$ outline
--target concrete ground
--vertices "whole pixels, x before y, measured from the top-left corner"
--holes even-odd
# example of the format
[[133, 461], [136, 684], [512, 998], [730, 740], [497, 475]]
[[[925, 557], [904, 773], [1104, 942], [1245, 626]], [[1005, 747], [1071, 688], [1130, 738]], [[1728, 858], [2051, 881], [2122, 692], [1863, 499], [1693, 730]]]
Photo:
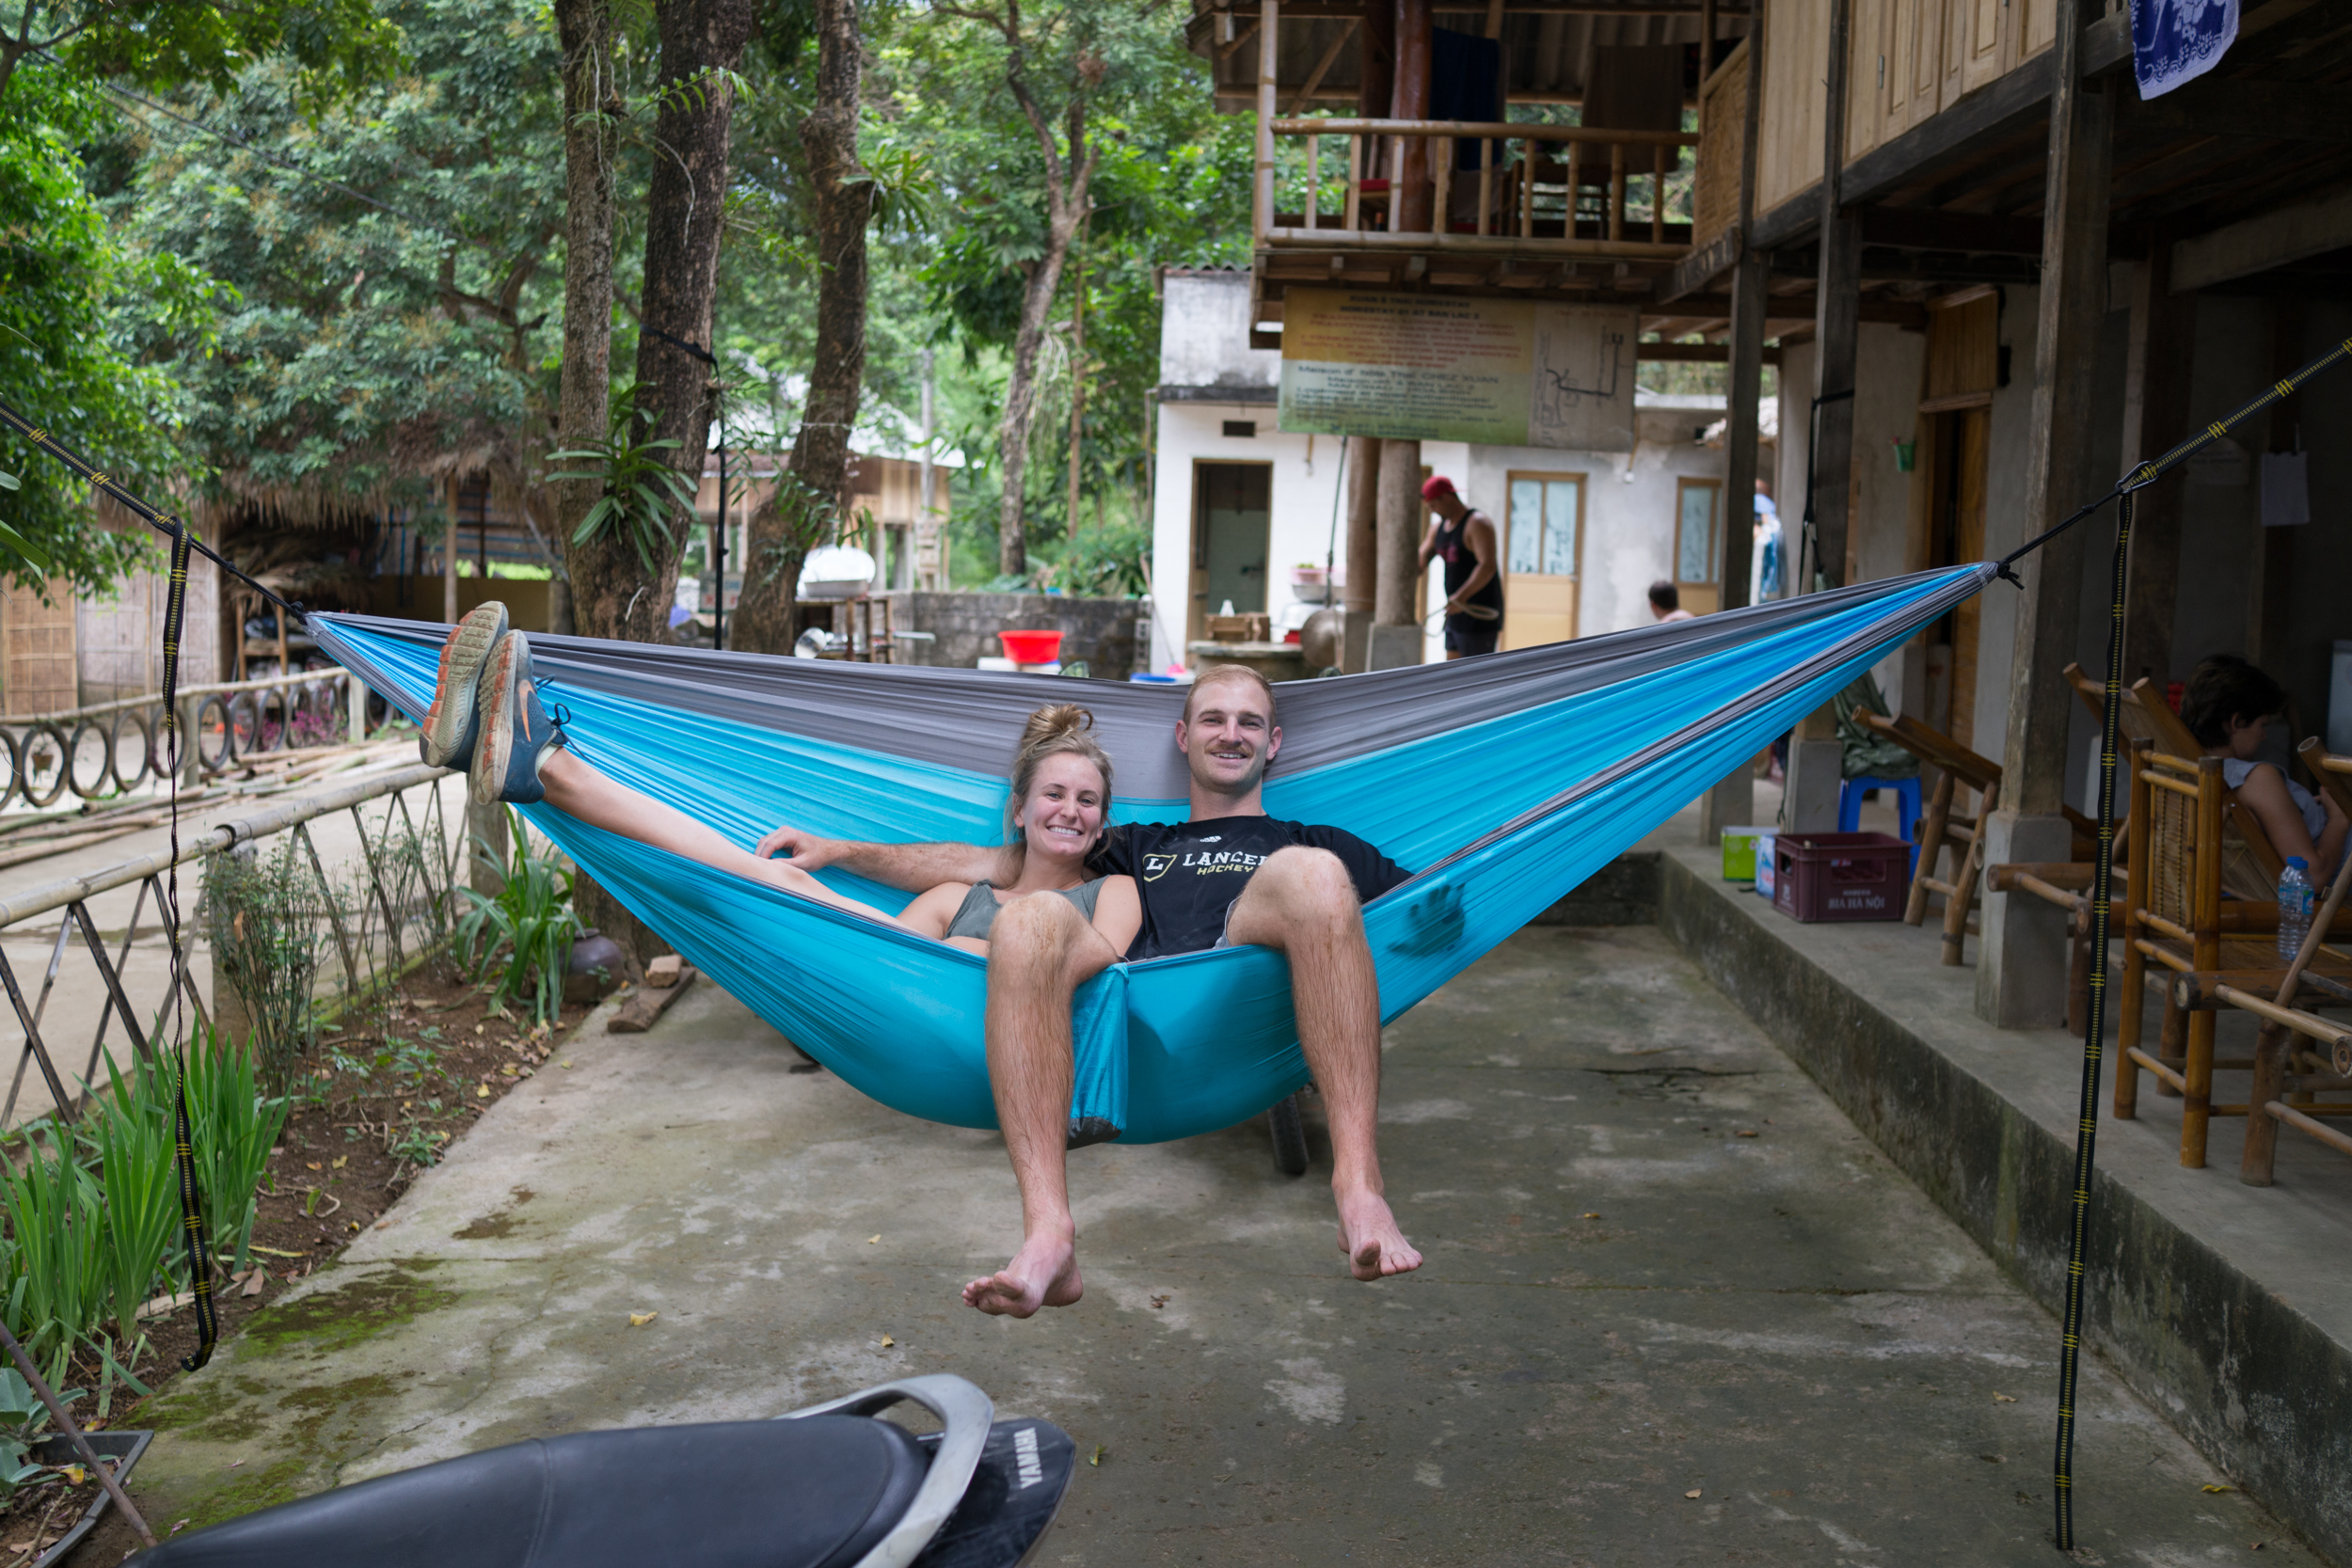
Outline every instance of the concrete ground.
[[[995, 1135], [918, 1124], [861, 1099], [828, 1074], [795, 1074], [782, 1039], [714, 989], [690, 993], [650, 1035], [613, 1037], [593, 1020], [562, 1060], [498, 1105], [340, 1266], [293, 1290], [213, 1365], [141, 1413], [165, 1430], [135, 1478], [162, 1520], [205, 1519], [472, 1449], [579, 1428], [764, 1416], [905, 1372], [955, 1370], [990, 1390], [1002, 1411], [1059, 1421], [1088, 1456], [1041, 1563], [2037, 1563], [2048, 1561], [2056, 1327], [1653, 927], [1525, 931], [1389, 1031], [1383, 1136], [1391, 1196], [1429, 1261], [1420, 1274], [1368, 1287], [1344, 1276], [1324, 1182], [1278, 1177], [1262, 1121], [1172, 1146], [1093, 1148], [1073, 1157], [1087, 1299], [1025, 1323], [977, 1317], [955, 1301], [961, 1281], [1001, 1263], [1017, 1236], [1016, 1196]], [[2084, 1383], [2076, 1500], [2082, 1562], [2157, 1564], [2315, 1560], [2185, 1443], [2094, 1361]]]

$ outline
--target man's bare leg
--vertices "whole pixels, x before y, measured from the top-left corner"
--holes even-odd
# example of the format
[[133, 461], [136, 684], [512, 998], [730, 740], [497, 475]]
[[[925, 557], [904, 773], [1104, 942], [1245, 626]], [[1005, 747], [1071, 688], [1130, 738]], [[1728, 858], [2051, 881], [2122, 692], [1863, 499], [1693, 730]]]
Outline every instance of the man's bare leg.
[[1291, 970], [1294, 1005], [1304, 1053], [1328, 1115], [1334, 1152], [1333, 1190], [1340, 1219], [1340, 1242], [1357, 1279], [1371, 1280], [1419, 1268], [1422, 1256], [1406, 1242], [1385, 1200], [1375, 1147], [1380, 1053], [1377, 981], [1352, 881], [1339, 858], [1320, 849], [1293, 847], [1279, 850], [1256, 871], [1228, 919], [1228, 936], [1235, 942], [1267, 946], [1285, 953]]
[[1073, 1071], [1071, 1001], [1075, 988], [1117, 957], [1073, 904], [1057, 895], [1040, 894], [1009, 902], [999, 911], [991, 932], [986, 1032], [988, 1067], [997, 1115], [1021, 1194], [1025, 1234], [1021, 1247], [1004, 1270], [966, 1284], [964, 1303], [987, 1313], [1026, 1318], [1042, 1307], [1068, 1306], [1081, 1298], [1083, 1285], [1075, 1256], [1075, 1229], [1067, 1196], [1066, 1146]]

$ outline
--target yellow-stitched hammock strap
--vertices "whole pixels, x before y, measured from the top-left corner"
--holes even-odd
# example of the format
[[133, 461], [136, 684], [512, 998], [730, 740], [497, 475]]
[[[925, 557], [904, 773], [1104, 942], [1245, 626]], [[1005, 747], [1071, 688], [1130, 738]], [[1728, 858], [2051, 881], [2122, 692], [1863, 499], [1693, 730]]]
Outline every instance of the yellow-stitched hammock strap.
[[0, 420], [136, 516], [170, 536], [170, 566], [163, 637], [162, 734], [170, 779], [170, 859], [165, 897], [172, 977], [175, 1172], [182, 1211], [184, 1244], [199, 1338], [195, 1354], [182, 1357], [183, 1368], [194, 1371], [208, 1363], [218, 1338], [217, 1316], [213, 1295], [213, 1263], [193, 1149], [193, 1125], [186, 1094], [184, 948], [176, 874], [180, 856], [179, 784], [185, 747], [194, 743], [181, 721], [177, 701], [189, 563], [197, 551], [299, 618], [302, 607], [283, 600], [194, 536], [183, 516], [161, 513], [40, 425], [5, 402], [0, 402]]
[[2090, 952], [2100, 957], [2090, 967], [2070, 1226], [2070, 1259], [2065, 1283], [2058, 1417], [2053, 1469], [2056, 1544], [2065, 1552], [2074, 1548], [2073, 1463], [2099, 1089], [2108, 977], [2105, 956], [2109, 937], [2124, 626], [2134, 492], [2152, 483], [2258, 411], [2291, 394], [2315, 375], [2352, 356], [2352, 337], [2157, 458], [2136, 465], [2108, 493], [2003, 559], [2002, 575], [2016, 580], [2009, 565], [2112, 500], [2119, 500], [2119, 522], [2114, 548], [2103, 708], [2094, 879], [2090, 897]]
[[[175, 979], [173, 990], [175, 1173], [183, 1217], [184, 1245], [199, 1338], [194, 1354], [182, 1357], [183, 1368], [193, 1372], [208, 1363], [218, 1338], [217, 1316], [213, 1297], [213, 1266], [194, 1155], [192, 1120], [187, 1101], [183, 984]], [[174, 517], [168, 586], [163, 631], [162, 726], [170, 781], [170, 860], [166, 894], [171, 974], [182, 976], [183, 958], [177, 876], [180, 854], [178, 790], [185, 747], [193, 743], [178, 711], [179, 673], [192, 536], [183, 518]]]

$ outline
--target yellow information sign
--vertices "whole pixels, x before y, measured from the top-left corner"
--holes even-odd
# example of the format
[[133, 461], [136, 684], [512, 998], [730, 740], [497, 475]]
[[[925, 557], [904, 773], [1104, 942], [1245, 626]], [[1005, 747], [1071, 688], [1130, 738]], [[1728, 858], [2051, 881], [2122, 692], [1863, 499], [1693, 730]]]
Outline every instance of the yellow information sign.
[[1633, 443], [1634, 346], [1639, 314], [1634, 306], [1573, 305], [1293, 287], [1285, 292], [1279, 419], [1282, 431], [1400, 439], [1458, 440], [1491, 445], [1629, 451]]

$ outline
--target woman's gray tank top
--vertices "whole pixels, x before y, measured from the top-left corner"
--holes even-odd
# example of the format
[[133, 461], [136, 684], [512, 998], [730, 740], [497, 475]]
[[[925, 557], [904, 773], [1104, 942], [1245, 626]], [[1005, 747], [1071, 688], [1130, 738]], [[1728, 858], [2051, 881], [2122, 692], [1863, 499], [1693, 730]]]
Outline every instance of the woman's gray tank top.
[[[951, 921], [946, 932], [947, 936], [987, 940], [1001, 906], [990, 882], [983, 880], [973, 885]], [[1091, 921], [1104, 879], [1096, 878], [1073, 889], [1053, 890], [1073, 904], [1086, 918]]]

